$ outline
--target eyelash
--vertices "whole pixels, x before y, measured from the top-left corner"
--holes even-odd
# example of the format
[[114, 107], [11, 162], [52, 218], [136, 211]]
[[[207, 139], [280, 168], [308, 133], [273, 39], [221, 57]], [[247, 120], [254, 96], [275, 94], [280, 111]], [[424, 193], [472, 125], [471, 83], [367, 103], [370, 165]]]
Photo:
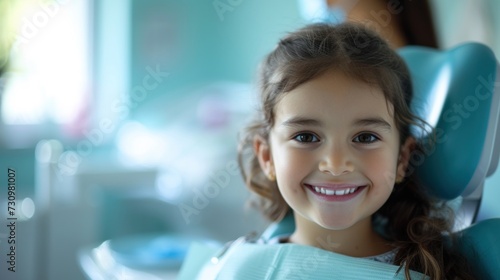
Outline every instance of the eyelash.
[[[364, 144], [370, 144], [379, 141], [380, 139], [379, 137], [372, 133], [369, 133], [365, 132], [357, 135], [353, 140], [353, 142]], [[360, 136], [369, 136], [371, 140], [367, 141], [360, 141]]]
[[[299, 133], [293, 137], [293, 141], [294, 140], [300, 143], [312, 143], [319, 142], [319, 138], [315, 135], [312, 133]], [[299, 140], [299, 136], [300, 137], [303, 136], [307, 136], [312, 137], [316, 140], [314, 141], [307, 141]]]
[[[378, 141], [381, 139], [373, 133], [369, 133], [365, 132], [357, 135], [353, 140], [353, 142], [357, 143], [366, 144], [370, 144]], [[318, 137], [315, 134], [311, 133], [300, 133], [296, 135], [292, 138], [292, 139], [300, 143], [315, 143], [320, 141]], [[370, 140], [366, 141], [361, 141], [360, 138], [362, 136], [366, 137], [366, 136], [370, 137]], [[300, 140], [299, 139], [305, 137], [311, 137], [314, 139], [309, 139], [309, 141], [305, 141], [304, 139]]]

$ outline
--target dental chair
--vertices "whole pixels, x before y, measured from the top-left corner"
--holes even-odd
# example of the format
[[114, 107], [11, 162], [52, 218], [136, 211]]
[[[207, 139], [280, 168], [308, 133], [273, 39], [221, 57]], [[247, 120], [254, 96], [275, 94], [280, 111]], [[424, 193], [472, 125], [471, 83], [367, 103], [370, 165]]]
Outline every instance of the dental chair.
[[[466, 43], [445, 51], [440, 51], [424, 47], [410, 46], [402, 48], [398, 51], [409, 67], [414, 89], [414, 99], [412, 105], [412, 110], [436, 129], [437, 133], [435, 146], [424, 147], [428, 155], [423, 158], [410, 161], [427, 190], [432, 194], [455, 205], [457, 218], [456, 231], [461, 232], [460, 249], [468, 259], [478, 279], [499, 279], [500, 257], [500, 217], [475, 222], [482, 196], [485, 179], [494, 173], [498, 164], [500, 153], [500, 80], [499, 65], [492, 51], [486, 46], [476, 43]], [[294, 228], [293, 215], [288, 215], [281, 222], [273, 224], [261, 235], [264, 240], [293, 232]], [[431, 136], [421, 131], [417, 134], [426, 144]]]

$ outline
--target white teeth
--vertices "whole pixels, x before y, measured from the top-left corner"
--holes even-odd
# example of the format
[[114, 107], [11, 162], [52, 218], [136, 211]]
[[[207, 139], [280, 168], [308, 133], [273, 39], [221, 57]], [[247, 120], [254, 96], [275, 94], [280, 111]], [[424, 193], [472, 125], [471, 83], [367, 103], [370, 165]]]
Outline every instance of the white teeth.
[[344, 195], [345, 191], [346, 190], [336, 190], [335, 193], [335, 195]]
[[333, 190], [330, 190], [326, 189], [325, 192], [326, 195], [332, 195], [337, 194], [337, 192]]
[[354, 193], [357, 189], [355, 186], [355, 188], [351, 188], [340, 190], [333, 190], [327, 189], [320, 187], [314, 186], [314, 190], [318, 193], [324, 194], [327, 195], [333, 195], [340, 196]]

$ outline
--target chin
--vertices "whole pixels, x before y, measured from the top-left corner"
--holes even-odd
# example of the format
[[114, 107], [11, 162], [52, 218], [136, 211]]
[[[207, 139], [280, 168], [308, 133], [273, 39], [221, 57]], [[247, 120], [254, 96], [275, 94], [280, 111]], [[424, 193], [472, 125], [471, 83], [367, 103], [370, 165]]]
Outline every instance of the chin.
[[345, 218], [325, 217], [321, 218], [321, 217], [315, 221], [315, 223], [324, 228], [330, 230], [344, 230], [349, 228], [353, 226], [354, 222], [351, 220], [346, 220]]

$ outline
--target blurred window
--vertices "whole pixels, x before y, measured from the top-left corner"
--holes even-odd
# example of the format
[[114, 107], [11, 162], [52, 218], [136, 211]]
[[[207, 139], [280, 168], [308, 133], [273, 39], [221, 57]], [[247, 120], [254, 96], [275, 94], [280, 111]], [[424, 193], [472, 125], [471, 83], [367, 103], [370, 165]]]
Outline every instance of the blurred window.
[[8, 66], [2, 76], [1, 101], [1, 120], [4, 125], [30, 125], [69, 124], [74, 125], [85, 120], [90, 101], [90, 9], [89, 1], [81, 0], [52, 0], [48, 1], [34, 0], [23, 0], [9, 6], [0, 13], [10, 13], [8, 26], [15, 26], [11, 39], [11, 46]]

